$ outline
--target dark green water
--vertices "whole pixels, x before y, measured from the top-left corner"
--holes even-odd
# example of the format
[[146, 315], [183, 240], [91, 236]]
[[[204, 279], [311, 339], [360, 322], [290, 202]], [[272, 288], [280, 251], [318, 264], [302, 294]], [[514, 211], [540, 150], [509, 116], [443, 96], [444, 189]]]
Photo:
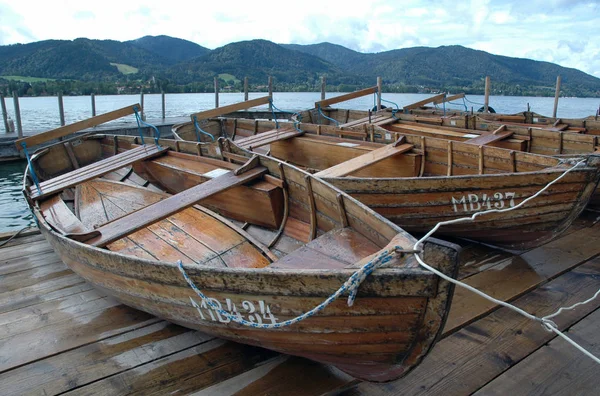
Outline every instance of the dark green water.
[[21, 191], [22, 187], [23, 174], [26, 166], [26, 162], [18, 161], [4, 163], [0, 163], [0, 233], [16, 231], [26, 226], [34, 225], [33, 216], [29, 210]]

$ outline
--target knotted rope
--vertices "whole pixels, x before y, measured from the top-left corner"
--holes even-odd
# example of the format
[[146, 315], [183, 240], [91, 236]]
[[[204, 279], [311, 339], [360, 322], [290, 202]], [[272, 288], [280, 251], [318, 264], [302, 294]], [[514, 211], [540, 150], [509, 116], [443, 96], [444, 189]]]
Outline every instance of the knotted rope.
[[260, 324], [243, 319], [232, 315], [228, 312], [220, 308], [208, 298], [205, 295], [194, 283], [189, 277], [183, 267], [181, 260], [177, 262], [179, 269], [187, 283], [204, 302], [220, 314], [234, 322], [248, 327], [264, 329], [276, 329], [293, 325], [310, 317], [325, 309], [329, 305], [338, 299], [343, 293], [350, 292], [347, 301], [348, 306], [352, 306], [356, 297], [360, 284], [376, 269], [381, 267], [390, 262], [395, 254], [403, 255], [409, 253], [418, 253], [413, 250], [404, 250], [399, 246], [395, 246], [394, 248], [386, 250], [370, 261], [350, 276], [348, 280], [337, 290], [324, 301], [309, 311], [294, 318], [279, 323], [271, 324]]
[[525, 199], [515, 206], [503, 209], [493, 209], [475, 213], [470, 216], [437, 223], [431, 230], [415, 243], [412, 250], [404, 250], [400, 247], [396, 246], [381, 253], [354, 273], [350, 277], [342, 286], [322, 303], [306, 313], [280, 323], [272, 324], [259, 324], [235, 317], [219, 307], [207, 298], [195, 285], [184, 270], [182, 262], [178, 260], [178, 268], [187, 282], [197, 295], [211, 307], [222, 315], [234, 322], [249, 327], [264, 329], [275, 329], [292, 325], [313, 316], [324, 309], [347, 291], [349, 291], [348, 306], [352, 306], [360, 285], [373, 271], [389, 262], [394, 253], [406, 254], [411, 252], [421, 266], [445, 280], [470, 291], [482, 297], [495, 304], [508, 308], [529, 319], [539, 322], [547, 331], [554, 332], [600, 365], [600, 359], [595, 356], [572, 340], [558, 329], [557, 325], [551, 319], [566, 310], [571, 310], [578, 306], [586, 304], [597, 298], [600, 294], [600, 289], [592, 297], [585, 301], [577, 303], [569, 307], [562, 307], [552, 314], [540, 317], [531, 314], [511, 304], [495, 298], [467, 284], [450, 277], [424, 262], [418, 253], [422, 252], [419, 246], [442, 226], [447, 225], [473, 221], [480, 216], [493, 213], [503, 213], [518, 209], [539, 196], [551, 186], [563, 178], [569, 173], [587, 161], [585, 159], [579, 161], [533, 195]]

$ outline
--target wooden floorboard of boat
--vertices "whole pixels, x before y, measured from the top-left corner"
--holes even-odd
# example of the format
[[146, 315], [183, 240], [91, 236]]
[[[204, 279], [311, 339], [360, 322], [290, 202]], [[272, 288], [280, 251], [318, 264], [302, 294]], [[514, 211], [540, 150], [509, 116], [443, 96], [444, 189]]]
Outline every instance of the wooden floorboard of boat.
[[[288, 394], [315, 395], [341, 391], [360, 383], [339, 370], [300, 358], [276, 354], [262, 349], [226, 342], [162, 321], [121, 305], [115, 305], [76, 275], [70, 273], [49, 279], [43, 277], [61, 270], [47, 243], [37, 238], [25, 237], [22, 251], [19, 237], [8, 247], [0, 249], [0, 269], [25, 286], [0, 294], [0, 361], [0, 394], [42, 393], [53, 394], [72, 391], [70, 394], [161, 393], [181, 390], [181, 394], [273, 394], [284, 391]], [[522, 367], [538, 364], [554, 373], [575, 372], [568, 367], [583, 368], [579, 375], [571, 378], [570, 387], [562, 388], [558, 377], [552, 389], [558, 394], [571, 394], [571, 389], [583, 389], [591, 367], [581, 355], [534, 323], [504, 309], [497, 310], [457, 290], [446, 331], [446, 338], [439, 342], [423, 363], [403, 379], [386, 384], [361, 384], [345, 394], [410, 394], [443, 392], [449, 394], [489, 390], [538, 389], [528, 380], [543, 375], [534, 371], [523, 377], [517, 376]], [[466, 242], [461, 278], [501, 298], [515, 299], [518, 305], [532, 312], [541, 313], [588, 298], [597, 288], [596, 275], [600, 269], [600, 260], [591, 258], [600, 253], [594, 214], [580, 220], [562, 237], [541, 247], [519, 254], [510, 253]], [[559, 316], [558, 322], [562, 329], [585, 319], [570, 329], [584, 341], [596, 342], [581, 330], [593, 325], [587, 324], [598, 303]], [[38, 283], [32, 283], [38, 267], [43, 275]], [[26, 264], [20, 271], [14, 265], [22, 258]], [[549, 358], [543, 350], [557, 347]], [[4, 260], [3, 253], [11, 251], [11, 258]]]

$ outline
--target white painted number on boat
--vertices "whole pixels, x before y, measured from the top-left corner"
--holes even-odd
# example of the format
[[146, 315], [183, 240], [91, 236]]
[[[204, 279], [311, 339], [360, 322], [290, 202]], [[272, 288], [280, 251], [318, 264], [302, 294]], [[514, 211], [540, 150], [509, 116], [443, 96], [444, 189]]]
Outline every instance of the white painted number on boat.
[[219, 300], [212, 298], [208, 300], [218, 308], [218, 310], [207, 304], [206, 300], [202, 300], [200, 305], [190, 296], [191, 305], [195, 307], [199, 315], [202, 320], [210, 320], [215, 322], [226, 323], [232, 322], [230, 318], [223, 315], [219, 310], [223, 310], [229, 313], [230, 315], [239, 319], [244, 319], [250, 322], [260, 324], [264, 322], [274, 324], [279, 320], [271, 312], [269, 305], [260, 300], [255, 303], [247, 300], [242, 301], [240, 305], [241, 309], [239, 310], [235, 303], [228, 297], [223, 305]]
[[385, 133], [385, 140], [391, 140], [391, 134], [389, 133]]
[[454, 212], [461, 212], [459, 211], [469, 212], [492, 209], [501, 209], [507, 207], [511, 207], [515, 206], [515, 192], [507, 192], [505, 193], [497, 192], [489, 196], [485, 193], [481, 194], [470, 194], [464, 195], [458, 198], [450, 197]]

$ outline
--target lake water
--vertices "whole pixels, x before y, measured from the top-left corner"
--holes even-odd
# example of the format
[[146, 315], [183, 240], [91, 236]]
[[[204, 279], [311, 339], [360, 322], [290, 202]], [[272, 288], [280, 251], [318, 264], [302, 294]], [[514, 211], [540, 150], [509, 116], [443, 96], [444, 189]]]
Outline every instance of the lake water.
[[[10, 163], [0, 163], [0, 232], [15, 231], [25, 226], [32, 225], [33, 221], [21, 194], [22, 175], [25, 165], [21, 161]], [[37, 98], [21, 98], [19, 102], [23, 129], [26, 134], [34, 134], [61, 126], [58, 110], [58, 101], [56, 97], [39, 97]], [[214, 93], [204, 94], [166, 94], [166, 117], [183, 117], [202, 110], [213, 108], [215, 103]], [[527, 110], [528, 103], [532, 111], [548, 116], [552, 115], [554, 98], [490, 96], [490, 106], [500, 113], [514, 113]], [[578, 118], [596, 114], [600, 104], [600, 98], [560, 98], [557, 116], [568, 118]], [[314, 107], [314, 102], [320, 100], [320, 93], [284, 93], [274, 92], [273, 103], [277, 108], [287, 111], [295, 111]], [[91, 97], [63, 97], [66, 124], [91, 117]], [[117, 95], [113, 96], [96, 96], [96, 113], [100, 114], [140, 102], [140, 95]], [[384, 100], [396, 103], [400, 107], [427, 98], [431, 94], [398, 94], [386, 93], [381, 96], [386, 106], [394, 106]], [[144, 95], [144, 110], [148, 120], [158, 119], [162, 117], [161, 94]], [[372, 95], [337, 104], [336, 108], [365, 109], [372, 108], [375, 102]], [[243, 93], [223, 93], [218, 97], [221, 106], [238, 102], [243, 100]], [[484, 97], [477, 95], [468, 95], [466, 103], [468, 110], [472, 107], [476, 110], [483, 105]], [[13, 101], [7, 98], [6, 103], [9, 116], [15, 120]], [[460, 99], [457, 104], [448, 104], [447, 109], [466, 109]], [[0, 136], [14, 136], [14, 134], [6, 135], [4, 127], [0, 122]], [[250, 93], [250, 99], [266, 95], [266, 93]], [[129, 116], [120, 121], [135, 122], [134, 116]], [[338, 96], [342, 93], [328, 93], [327, 98]]]

